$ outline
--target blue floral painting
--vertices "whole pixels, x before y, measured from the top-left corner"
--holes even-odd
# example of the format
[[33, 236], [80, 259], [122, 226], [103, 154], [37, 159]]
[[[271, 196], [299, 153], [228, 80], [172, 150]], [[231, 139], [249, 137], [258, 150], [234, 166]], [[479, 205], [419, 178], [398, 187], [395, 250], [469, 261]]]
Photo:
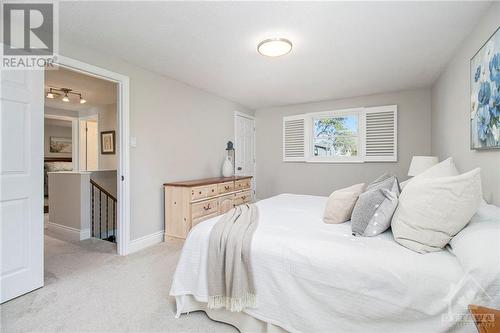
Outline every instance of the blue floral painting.
[[471, 149], [485, 149], [500, 148], [500, 30], [498, 29], [481, 49], [477, 52], [471, 60], [471, 111], [470, 115], [471, 127]]

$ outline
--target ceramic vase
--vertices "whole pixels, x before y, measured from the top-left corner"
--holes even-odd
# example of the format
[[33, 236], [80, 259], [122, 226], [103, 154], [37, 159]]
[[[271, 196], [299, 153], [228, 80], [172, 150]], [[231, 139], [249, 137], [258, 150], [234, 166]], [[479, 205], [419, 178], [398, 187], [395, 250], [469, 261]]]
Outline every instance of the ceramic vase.
[[233, 170], [233, 165], [229, 158], [230, 157], [226, 157], [222, 165], [222, 173], [223, 177], [229, 177], [233, 176], [234, 168]]

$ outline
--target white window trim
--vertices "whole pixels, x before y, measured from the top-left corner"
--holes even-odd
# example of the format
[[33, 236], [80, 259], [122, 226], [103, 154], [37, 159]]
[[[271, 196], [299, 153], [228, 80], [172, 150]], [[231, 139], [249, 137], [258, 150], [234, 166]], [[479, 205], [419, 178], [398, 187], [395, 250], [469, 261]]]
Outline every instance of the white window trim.
[[[306, 162], [311, 163], [365, 163], [365, 152], [364, 148], [365, 136], [365, 117], [364, 108], [351, 108], [349, 109], [336, 110], [310, 113], [306, 113], [306, 126], [307, 130], [305, 134], [306, 136]], [[314, 133], [313, 130], [314, 119], [328, 117], [352, 116], [353, 115], [358, 116], [358, 131], [357, 135], [358, 151], [358, 156], [317, 157], [312, 154], [313, 150]]]

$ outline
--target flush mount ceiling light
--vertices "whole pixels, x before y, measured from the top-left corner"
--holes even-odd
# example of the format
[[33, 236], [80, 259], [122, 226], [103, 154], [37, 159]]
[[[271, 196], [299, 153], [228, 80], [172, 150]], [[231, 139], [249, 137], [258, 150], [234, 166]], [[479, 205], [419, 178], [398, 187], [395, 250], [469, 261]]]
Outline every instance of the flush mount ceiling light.
[[[46, 95], [46, 98], [53, 99], [57, 96], [64, 94], [61, 100], [64, 102], [70, 102], [70, 100], [68, 94], [72, 94], [80, 96], [79, 97], [79, 103], [82, 104], [86, 103], [86, 100], [83, 98], [81, 93], [74, 92], [72, 89], [64, 88], [50, 88]], [[60, 92], [62, 93], [57, 93]]]
[[292, 49], [292, 43], [288, 39], [282, 38], [272, 38], [261, 41], [257, 46], [257, 50], [260, 54], [264, 56], [275, 57], [281, 56], [289, 53]]

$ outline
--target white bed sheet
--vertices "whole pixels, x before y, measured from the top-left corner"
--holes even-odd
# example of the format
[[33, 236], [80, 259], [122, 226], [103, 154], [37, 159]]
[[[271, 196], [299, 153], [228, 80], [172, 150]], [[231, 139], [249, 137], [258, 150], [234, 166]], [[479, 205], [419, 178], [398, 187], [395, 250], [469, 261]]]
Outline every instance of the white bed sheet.
[[[450, 308], [446, 297], [454, 284], [460, 281], [464, 273], [455, 256], [447, 250], [423, 255], [407, 249], [396, 243], [390, 231], [373, 238], [352, 236], [350, 222], [338, 225], [323, 223], [322, 216], [327, 197], [283, 194], [257, 202], [260, 214], [259, 225], [253, 237], [251, 257], [257, 293], [258, 308], [246, 309], [246, 313], [256, 318], [279, 326], [291, 332], [434, 332], [454, 329], [467, 331], [475, 329], [469, 325], [454, 327], [455, 323], [442, 317], [448, 313], [466, 312], [466, 308]], [[183, 249], [174, 277], [170, 295], [177, 298], [177, 315], [184, 313], [181, 300], [183, 295], [193, 295], [198, 301], [206, 302], [208, 295], [207, 268], [207, 255], [210, 231], [219, 218], [213, 218], [196, 226], [190, 233]]]

